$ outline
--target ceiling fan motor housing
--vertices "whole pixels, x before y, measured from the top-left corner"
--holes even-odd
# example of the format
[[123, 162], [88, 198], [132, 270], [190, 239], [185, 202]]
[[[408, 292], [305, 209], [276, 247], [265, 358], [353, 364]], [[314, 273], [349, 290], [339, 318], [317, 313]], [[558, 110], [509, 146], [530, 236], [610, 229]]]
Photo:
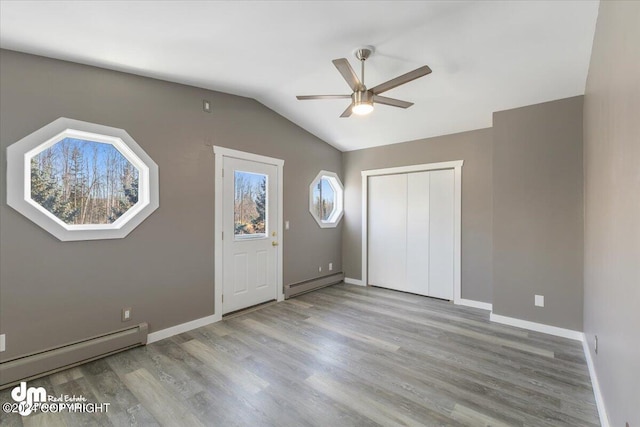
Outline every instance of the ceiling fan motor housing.
[[365, 104], [372, 104], [373, 102], [373, 93], [369, 90], [359, 90], [354, 92], [353, 92], [351, 96], [354, 105]]

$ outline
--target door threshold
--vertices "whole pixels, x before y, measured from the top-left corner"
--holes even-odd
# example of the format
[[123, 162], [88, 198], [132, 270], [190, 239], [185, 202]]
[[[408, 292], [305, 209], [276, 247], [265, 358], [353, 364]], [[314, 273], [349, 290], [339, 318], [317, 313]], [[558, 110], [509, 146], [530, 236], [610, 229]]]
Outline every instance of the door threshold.
[[272, 300], [255, 305], [237, 310], [223, 315], [221, 320], [227, 320], [239, 316], [253, 312], [272, 305], [277, 303], [277, 300]]
[[396, 292], [423, 297], [432, 299], [440, 301], [453, 303], [452, 299], [441, 298], [433, 296], [425, 295], [412, 292], [389, 288], [382, 286], [370, 285], [366, 285], [368, 286], [391, 291]]

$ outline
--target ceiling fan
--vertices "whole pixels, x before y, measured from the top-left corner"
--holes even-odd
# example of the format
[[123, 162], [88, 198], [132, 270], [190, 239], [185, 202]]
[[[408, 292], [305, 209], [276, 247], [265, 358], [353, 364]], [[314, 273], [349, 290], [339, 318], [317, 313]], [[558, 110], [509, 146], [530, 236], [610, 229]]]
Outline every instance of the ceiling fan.
[[349, 117], [353, 113], [360, 115], [366, 115], [374, 110], [373, 104], [377, 103], [402, 108], [407, 108], [413, 105], [413, 103], [392, 98], [381, 96], [380, 94], [401, 85], [409, 82], [429, 74], [433, 71], [426, 65], [378, 85], [369, 90], [364, 84], [364, 63], [370, 57], [374, 50], [372, 46], [360, 47], [354, 51], [355, 56], [361, 63], [361, 78], [358, 77], [346, 58], [336, 59], [332, 61], [354, 93], [350, 95], [311, 95], [297, 96], [298, 100], [346, 99], [351, 98], [352, 102], [342, 114], [342, 118]]

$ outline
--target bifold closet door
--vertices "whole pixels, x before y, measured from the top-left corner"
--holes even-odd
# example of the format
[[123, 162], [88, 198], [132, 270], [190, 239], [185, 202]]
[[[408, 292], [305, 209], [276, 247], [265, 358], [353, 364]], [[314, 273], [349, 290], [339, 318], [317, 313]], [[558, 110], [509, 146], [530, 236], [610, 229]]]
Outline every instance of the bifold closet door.
[[450, 169], [368, 177], [368, 284], [449, 300], [453, 299], [454, 257], [454, 171]]
[[407, 279], [404, 291], [424, 295], [429, 295], [430, 229], [430, 172], [417, 172], [407, 174], [407, 221], [406, 238], [407, 242], [406, 253], [406, 269]]
[[429, 212], [430, 218], [429, 255], [429, 296], [450, 300], [453, 300], [454, 276], [454, 180], [454, 171], [451, 169], [430, 171], [430, 207]]
[[368, 269], [369, 284], [398, 290], [406, 290], [407, 264], [406, 250], [407, 246], [407, 174], [396, 174], [396, 175], [369, 176], [368, 185]]

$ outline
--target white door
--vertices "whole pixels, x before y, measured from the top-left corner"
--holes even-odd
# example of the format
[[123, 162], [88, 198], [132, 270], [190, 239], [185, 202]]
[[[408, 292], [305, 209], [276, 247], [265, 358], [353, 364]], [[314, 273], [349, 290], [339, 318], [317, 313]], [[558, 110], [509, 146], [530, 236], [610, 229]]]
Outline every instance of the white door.
[[450, 300], [454, 297], [454, 169], [439, 170], [375, 176], [368, 177], [368, 258], [368, 284]]
[[369, 208], [368, 233], [369, 284], [399, 290], [406, 291], [406, 271], [407, 261], [406, 252], [407, 240], [407, 174], [397, 174], [395, 175], [373, 176], [369, 178], [368, 189]]
[[407, 282], [405, 291], [418, 294], [431, 296], [429, 284], [430, 272], [430, 178], [430, 172], [407, 173], [407, 228], [406, 232], [407, 238], [406, 256], [407, 260]]
[[278, 169], [275, 165], [224, 156], [223, 164], [223, 199], [222, 203], [223, 249], [222, 275], [223, 287], [222, 314], [224, 314], [272, 300], [277, 299], [278, 232], [277, 222], [278, 214]]
[[430, 177], [429, 196], [430, 200], [429, 219], [430, 224], [429, 247], [429, 296], [450, 300], [453, 300], [454, 274], [454, 173], [453, 169], [430, 171]]

